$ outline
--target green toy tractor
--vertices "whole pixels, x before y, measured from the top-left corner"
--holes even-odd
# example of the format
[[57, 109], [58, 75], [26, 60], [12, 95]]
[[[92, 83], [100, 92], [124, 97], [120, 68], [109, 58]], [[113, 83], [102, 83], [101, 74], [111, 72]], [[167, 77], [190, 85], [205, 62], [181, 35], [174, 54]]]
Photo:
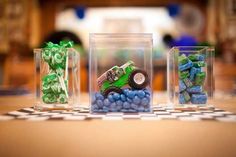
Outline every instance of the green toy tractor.
[[122, 87], [129, 86], [132, 88], [137, 89], [142, 89], [146, 87], [149, 83], [149, 79], [147, 74], [144, 70], [138, 69], [138, 68], [134, 66], [134, 62], [130, 61], [128, 61], [128, 62], [121, 66], [115, 66], [110, 69], [100, 76], [97, 81], [98, 85], [99, 89], [100, 87], [100, 92], [105, 96], [112, 92], [121, 93], [122, 93]]

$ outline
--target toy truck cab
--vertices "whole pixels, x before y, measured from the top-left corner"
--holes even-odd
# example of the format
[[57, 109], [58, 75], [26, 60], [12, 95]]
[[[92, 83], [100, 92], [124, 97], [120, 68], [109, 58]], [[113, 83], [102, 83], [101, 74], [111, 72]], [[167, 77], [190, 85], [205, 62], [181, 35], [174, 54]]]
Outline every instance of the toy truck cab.
[[100, 87], [100, 92], [105, 96], [112, 92], [121, 93], [122, 93], [122, 89], [120, 88], [127, 86], [127, 85], [135, 89], [140, 89], [144, 88], [149, 84], [149, 80], [148, 76], [146, 72], [134, 66], [134, 62], [130, 61], [128, 61], [128, 62], [121, 66], [115, 66], [110, 69], [100, 76], [97, 81], [98, 85], [99, 89]]

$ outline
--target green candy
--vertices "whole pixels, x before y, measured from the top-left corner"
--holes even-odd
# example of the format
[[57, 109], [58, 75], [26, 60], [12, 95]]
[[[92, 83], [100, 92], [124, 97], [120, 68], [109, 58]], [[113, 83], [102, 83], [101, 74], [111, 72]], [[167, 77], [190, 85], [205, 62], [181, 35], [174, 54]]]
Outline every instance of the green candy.
[[[68, 78], [64, 78], [65, 73], [66, 67], [68, 56], [67, 54], [68, 52], [67, 48], [69, 48], [73, 47], [73, 42], [69, 41], [61, 41], [60, 44], [55, 44], [51, 42], [46, 43], [46, 45], [42, 50], [42, 58], [49, 66], [49, 73], [42, 78], [42, 90], [43, 94], [42, 99], [44, 103], [67, 103], [68, 101], [68, 93], [67, 95], [68, 89]], [[62, 79], [64, 81], [65, 85], [61, 84]]]
[[58, 98], [58, 101], [61, 103], [67, 103], [67, 99], [65, 94], [60, 94]]
[[180, 72], [179, 70], [179, 78], [181, 79], [185, 79], [189, 77], [190, 76], [189, 71], [184, 71]]
[[189, 92], [184, 91], [183, 93], [182, 91], [185, 101], [187, 102], [191, 101], [189, 100], [191, 99], [189, 94], [187, 93]]
[[52, 82], [57, 82], [58, 81], [58, 77], [56, 73], [53, 72], [49, 74], [44, 76], [42, 80], [44, 84], [45, 83], [48, 84]]
[[206, 73], [204, 72], [199, 72], [201, 73], [197, 73], [195, 79], [195, 85], [203, 85], [206, 77]]
[[42, 52], [42, 57], [46, 62], [50, 62], [52, 55], [51, 51], [48, 49], [44, 49]]
[[56, 96], [50, 93], [46, 94], [45, 93], [42, 97], [43, 102], [46, 103], [53, 103], [57, 102], [57, 100]]
[[205, 67], [206, 65], [207, 64], [203, 61], [199, 61], [197, 62], [193, 62], [193, 66], [198, 68], [201, 67]]
[[188, 59], [185, 54], [182, 54], [182, 55], [178, 57], [178, 62], [182, 65], [188, 63]]
[[54, 82], [56, 83], [50, 85], [50, 87], [53, 93], [61, 93], [62, 91], [62, 89], [59, 83], [58, 82]]
[[183, 81], [187, 87], [192, 87], [193, 85], [191, 81], [189, 80], [191, 79], [186, 78], [184, 79], [183, 80]]

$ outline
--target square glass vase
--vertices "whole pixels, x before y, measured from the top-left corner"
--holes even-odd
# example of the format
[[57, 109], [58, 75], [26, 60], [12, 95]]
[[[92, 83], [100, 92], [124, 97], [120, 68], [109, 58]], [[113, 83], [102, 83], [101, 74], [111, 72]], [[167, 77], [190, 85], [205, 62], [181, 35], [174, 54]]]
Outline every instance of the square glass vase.
[[78, 107], [80, 98], [80, 57], [79, 52], [72, 48], [42, 48], [38, 49], [34, 49], [35, 74], [35, 109], [40, 111], [47, 110], [71, 110]]
[[114, 112], [127, 113], [150, 112], [152, 103], [152, 38], [152, 34], [115, 34], [90, 34], [90, 57], [89, 65], [90, 83], [89, 81], [90, 89], [90, 109], [91, 113], [103, 113]]
[[179, 107], [185, 107], [189, 108], [194, 107], [192, 108], [199, 107], [209, 107], [213, 106], [212, 101], [214, 90], [213, 66], [214, 60], [214, 48], [205, 46], [181, 46], [179, 47], [174, 47], [168, 52], [167, 59], [167, 82], [168, 98], [170, 106]]

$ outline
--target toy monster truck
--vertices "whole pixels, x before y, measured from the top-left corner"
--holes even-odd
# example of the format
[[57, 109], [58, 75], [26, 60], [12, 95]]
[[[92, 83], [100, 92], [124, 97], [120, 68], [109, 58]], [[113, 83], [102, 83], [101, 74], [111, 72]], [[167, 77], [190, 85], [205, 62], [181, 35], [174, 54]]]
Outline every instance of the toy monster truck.
[[99, 89], [100, 87], [100, 92], [105, 96], [112, 92], [121, 93], [122, 93], [122, 89], [121, 88], [127, 85], [128, 85], [132, 88], [137, 89], [142, 89], [146, 87], [149, 83], [149, 79], [147, 74], [144, 70], [138, 69], [138, 68], [134, 66], [134, 62], [130, 61], [128, 61], [128, 62], [121, 66], [120, 67], [116, 66], [113, 67], [100, 76], [97, 81], [98, 85]]

